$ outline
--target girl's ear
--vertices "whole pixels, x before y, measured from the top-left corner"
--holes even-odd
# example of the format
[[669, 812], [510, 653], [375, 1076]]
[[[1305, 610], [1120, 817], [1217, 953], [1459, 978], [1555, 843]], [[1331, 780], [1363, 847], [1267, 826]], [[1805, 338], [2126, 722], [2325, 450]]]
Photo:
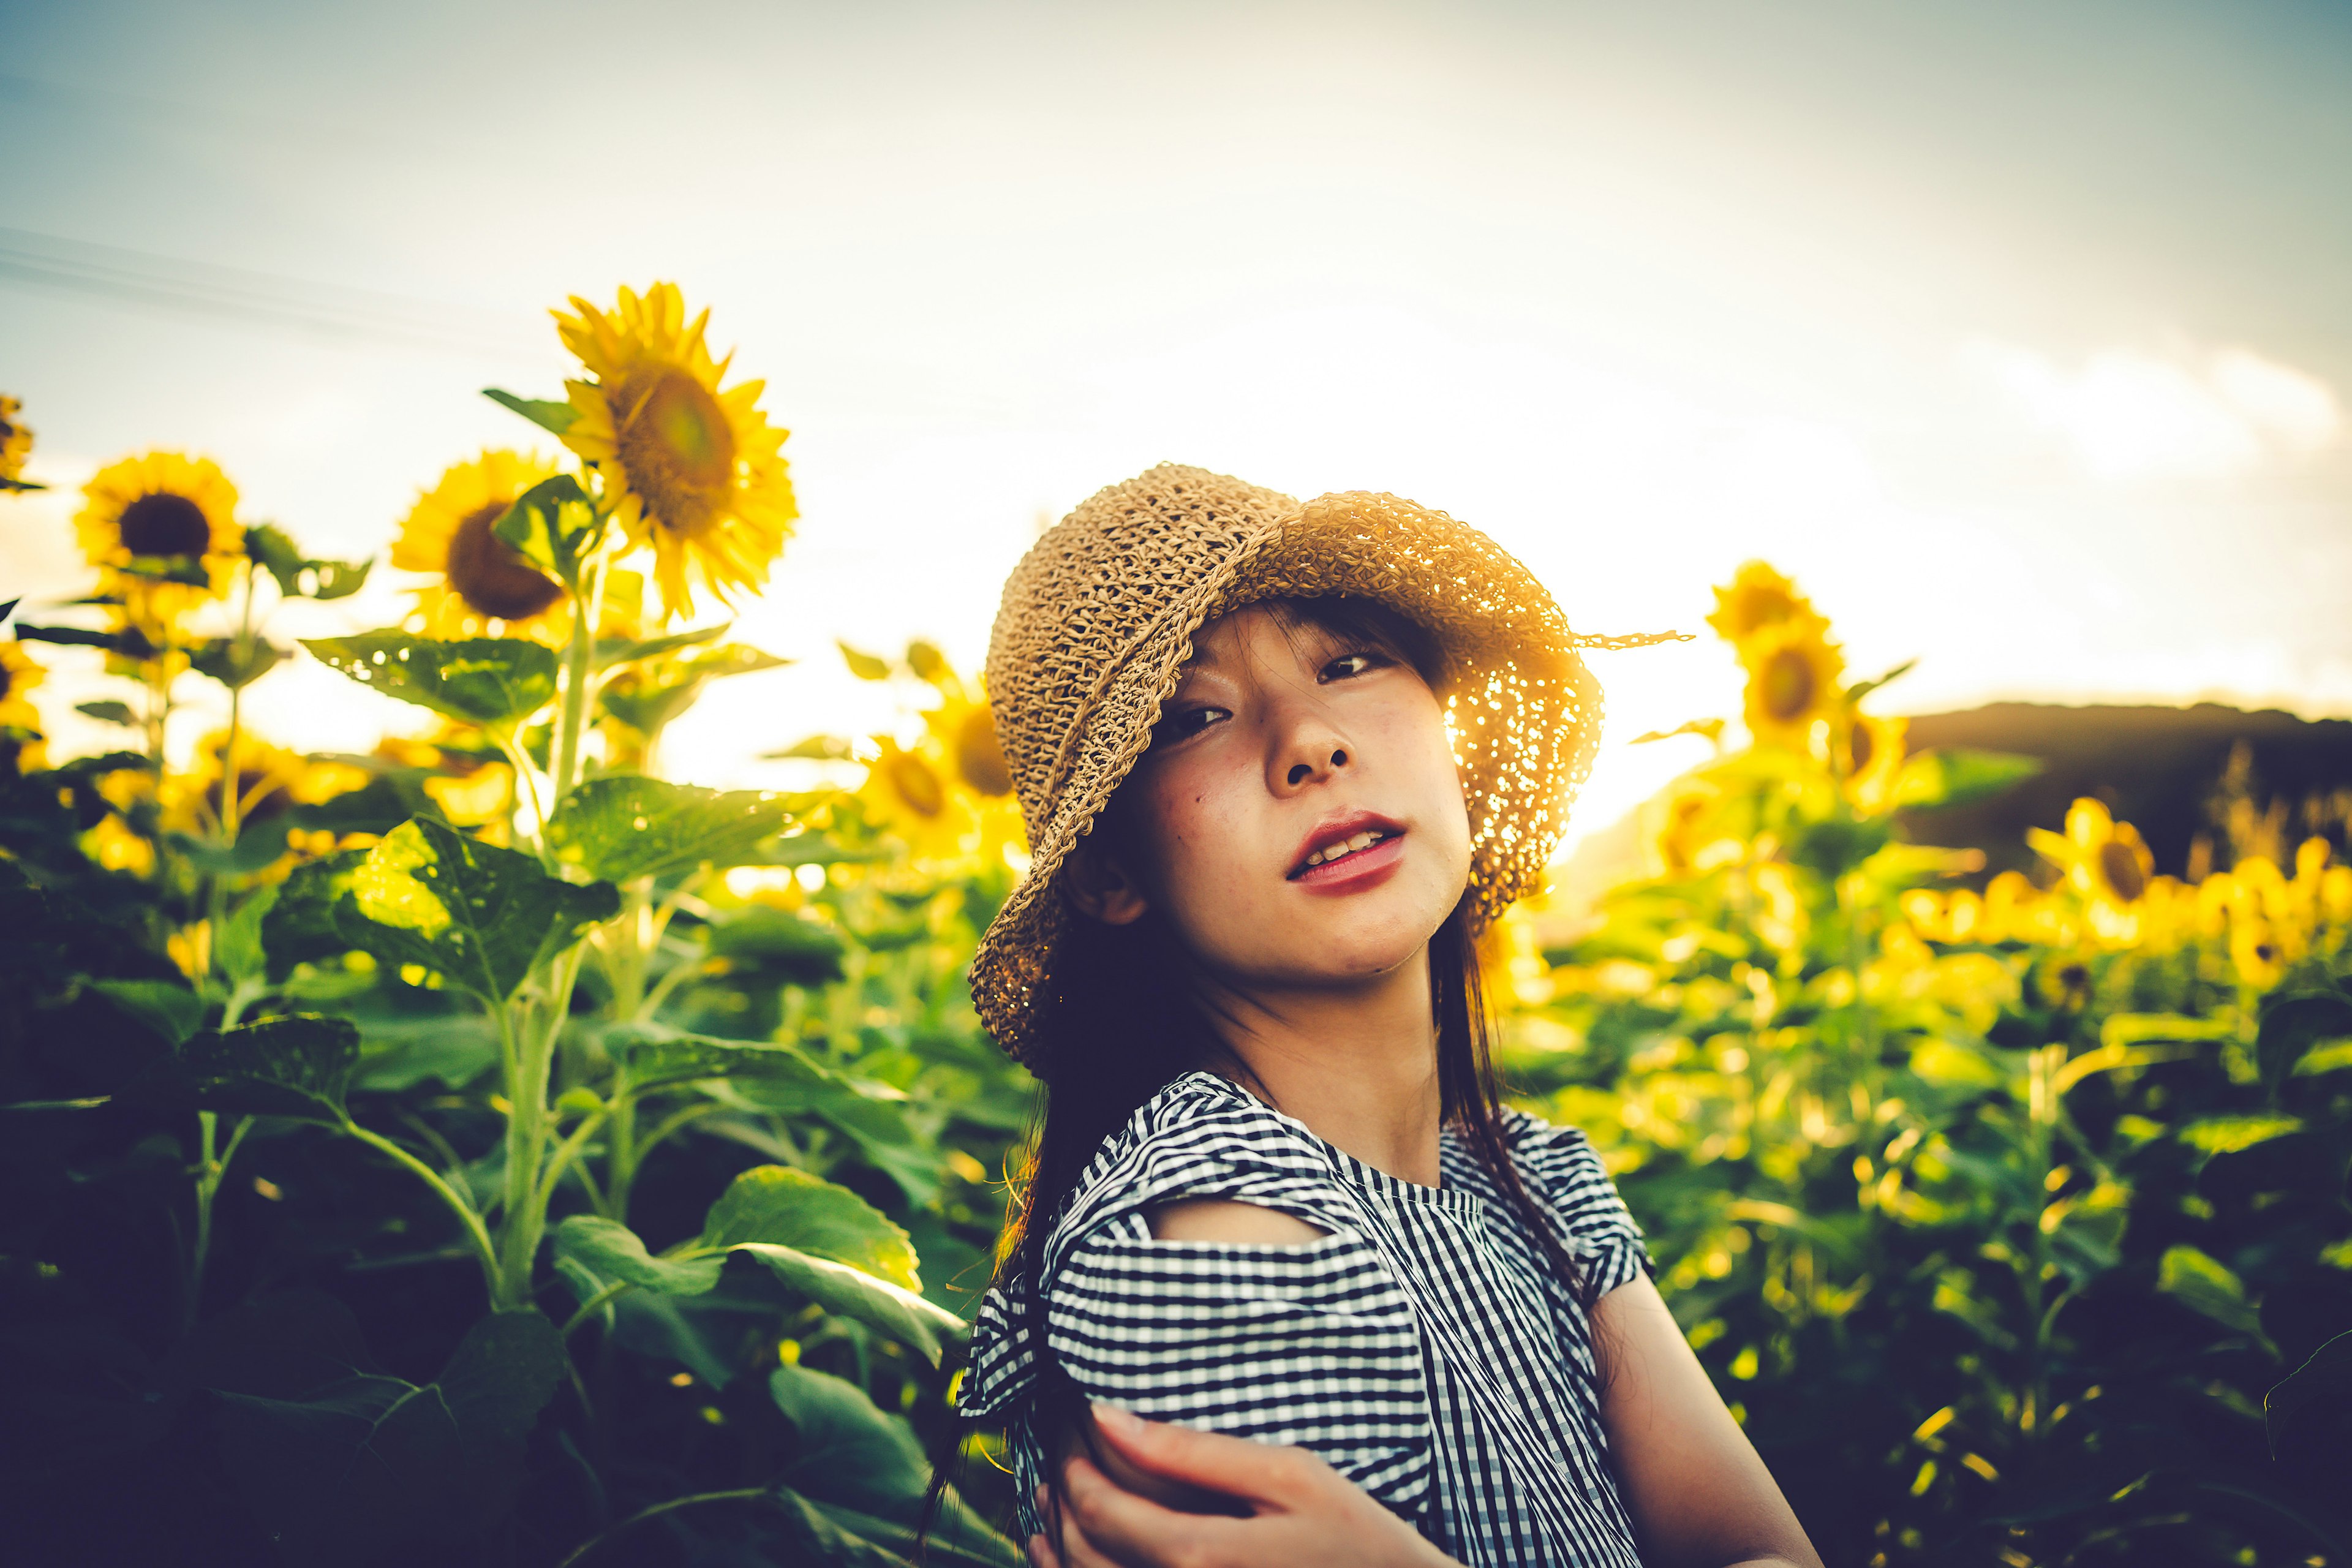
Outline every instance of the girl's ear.
[[1083, 837], [1072, 851], [1063, 868], [1063, 889], [1072, 904], [1083, 913], [1108, 925], [1125, 926], [1144, 915], [1150, 905], [1139, 883], [1096, 834]]

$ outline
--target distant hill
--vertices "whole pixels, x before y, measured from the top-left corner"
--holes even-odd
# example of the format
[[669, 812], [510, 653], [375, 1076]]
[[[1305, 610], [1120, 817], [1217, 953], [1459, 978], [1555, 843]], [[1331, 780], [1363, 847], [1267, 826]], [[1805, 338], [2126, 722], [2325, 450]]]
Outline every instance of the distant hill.
[[[1987, 857], [1987, 875], [2005, 869], [2031, 870], [2037, 859], [2024, 843], [2027, 826], [2060, 829], [2072, 800], [2095, 795], [2145, 835], [2160, 872], [2179, 876], [2229, 864], [2238, 854], [2264, 853], [2284, 860], [2302, 838], [2318, 832], [2345, 848], [2352, 813], [2352, 720], [2307, 721], [2277, 710], [2247, 711], [2209, 702], [2188, 707], [2052, 705], [2008, 702], [1909, 719], [1910, 748], [1964, 747], [2026, 754], [2042, 762], [2042, 773], [1996, 799], [1949, 810], [1906, 813], [1902, 832], [1914, 842], [1979, 848]], [[1601, 890], [1643, 870], [1639, 810], [1587, 837], [1554, 874], [1554, 898], [1564, 912], [1582, 907]]]

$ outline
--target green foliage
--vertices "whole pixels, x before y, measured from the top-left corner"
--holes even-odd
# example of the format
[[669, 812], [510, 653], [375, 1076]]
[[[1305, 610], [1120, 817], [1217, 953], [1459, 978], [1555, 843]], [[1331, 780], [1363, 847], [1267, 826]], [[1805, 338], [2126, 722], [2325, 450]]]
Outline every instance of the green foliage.
[[303, 646], [323, 663], [363, 685], [454, 719], [505, 734], [551, 701], [556, 694], [556, 658], [551, 649], [520, 639], [474, 638], [445, 643], [394, 631], [379, 631], [349, 637], [305, 640]]
[[[2310, 851], [2293, 878], [2254, 863], [2193, 889], [2147, 877], [2128, 832], [2088, 802], [2042, 845], [2055, 860], [2046, 887], [2011, 874], [1980, 889], [1953, 887], [1970, 861], [1893, 837], [1895, 805], [1973, 799], [2022, 775], [2013, 761], [1951, 752], [1910, 758], [1874, 799], [1814, 754], [1759, 749], [1695, 770], [1664, 800], [1654, 850], [1664, 874], [1623, 885], [1550, 945], [1527, 923], [1502, 1062], [1538, 1111], [1589, 1131], [1647, 1233], [1669, 1304], [1829, 1562], [2231, 1563], [2336, 1561], [2352, 1527], [2332, 1480], [2343, 1474], [2336, 1362], [2316, 1352], [2352, 1325], [2352, 1076], [2326, 1054], [2352, 1034], [2352, 874]], [[2337, 1441], [2333, 1463], [2301, 1458], [2303, 1436]], [[2280, 1380], [2310, 1357], [2309, 1385]]]
[[619, 883], [643, 877], [672, 877], [704, 865], [724, 868], [739, 863], [761, 841], [783, 830], [792, 818], [787, 797], [761, 791], [718, 792], [632, 775], [614, 775], [584, 782], [564, 799], [547, 826], [548, 844], [558, 860], [592, 877]]
[[493, 1006], [506, 1002], [538, 965], [618, 910], [618, 895], [608, 882], [579, 886], [547, 876], [530, 857], [468, 839], [444, 824], [415, 818], [387, 836], [352, 869], [347, 904], [338, 904], [337, 929], [350, 943], [389, 963], [420, 965]]

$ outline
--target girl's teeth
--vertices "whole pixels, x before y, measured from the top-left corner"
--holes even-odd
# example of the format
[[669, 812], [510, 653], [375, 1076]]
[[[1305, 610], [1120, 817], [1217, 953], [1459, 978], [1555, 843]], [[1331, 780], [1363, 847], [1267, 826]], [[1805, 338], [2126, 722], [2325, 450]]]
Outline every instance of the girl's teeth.
[[1307, 864], [1310, 867], [1321, 865], [1359, 851], [1381, 840], [1383, 836], [1376, 831], [1367, 831], [1359, 834], [1345, 841], [1312, 854], [1307, 858]]

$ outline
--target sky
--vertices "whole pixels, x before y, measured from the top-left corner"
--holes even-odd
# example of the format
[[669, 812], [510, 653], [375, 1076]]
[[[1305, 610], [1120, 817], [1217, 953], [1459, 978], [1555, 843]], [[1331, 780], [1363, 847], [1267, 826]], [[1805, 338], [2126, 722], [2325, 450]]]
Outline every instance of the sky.
[[[81, 592], [68, 523], [77, 486], [102, 463], [151, 446], [212, 455], [239, 485], [246, 517], [276, 519], [319, 555], [374, 553], [446, 464], [538, 435], [477, 389], [555, 396], [568, 365], [545, 312], [568, 298], [675, 279], [790, 438], [800, 531], [739, 634], [799, 663], [722, 687], [672, 734], [673, 770], [715, 785], [786, 782], [759, 753], [818, 731], [888, 727], [895, 694], [848, 679], [832, 640], [887, 649], [922, 635], [977, 666], [1003, 576], [1045, 520], [1158, 460], [1196, 463], [1291, 492], [1391, 489], [1481, 526], [1536, 570], [1580, 631], [1704, 630], [1710, 585], [1752, 557], [1789, 571], [1832, 617], [1856, 676], [1919, 659], [1883, 705], [1922, 713], [1999, 700], [2231, 702], [2352, 715], [2352, 5], [2267, 3], [1448, 5], [420, 4], [397, 6], [0, 0], [0, 389], [23, 399], [47, 495], [0, 501], [0, 596]], [[1577, 827], [1601, 827], [1699, 755], [1696, 740], [1632, 748], [1633, 736], [1738, 708], [1731, 656], [1705, 635], [1694, 644], [1593, 656], [1610, 718]], [[256, 689], [255, 722], [279, 741], [352, 751], [414, 717], [301, 664]], [[366, 628], [402, 611], [394, 573], [356, 601], [287, 614], [285, 635]], [[52, 700], [65, 750], [104, 739]]]

